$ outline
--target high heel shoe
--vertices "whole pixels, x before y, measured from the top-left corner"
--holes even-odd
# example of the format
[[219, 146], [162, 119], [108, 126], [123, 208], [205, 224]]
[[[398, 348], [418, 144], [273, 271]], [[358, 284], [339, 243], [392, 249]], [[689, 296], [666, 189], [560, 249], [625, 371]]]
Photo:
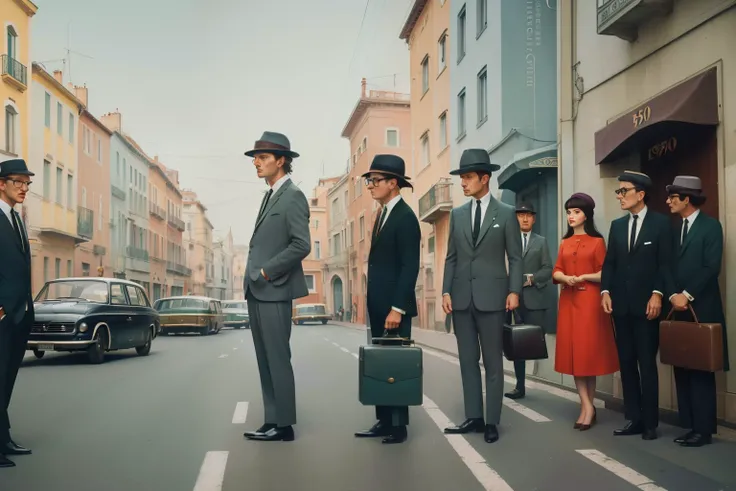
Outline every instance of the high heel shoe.
[[579, 428], [580, 431], [586, 431], [591, 429], [591, 427], [595, 425], [597, 421], [597, 413], [594, 407], [594, 414], [589, 424], [581, 424]]
[[580, 423], [576, 422], [573, 427], [573, 429], [578, 430], [581, 428], [582, 424], [583, 423]]

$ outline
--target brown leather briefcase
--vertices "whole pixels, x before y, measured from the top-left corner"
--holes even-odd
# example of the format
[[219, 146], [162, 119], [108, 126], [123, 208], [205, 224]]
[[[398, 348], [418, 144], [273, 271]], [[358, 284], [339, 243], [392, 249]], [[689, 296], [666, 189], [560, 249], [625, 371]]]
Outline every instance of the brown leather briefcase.
[[724, 366], [722, 327], [721, 323], [700, 323], [692, 307], [688, 305], [694, 322], [671, 320], [674, 309], [670, 311], [666, 319], [660, 322], [660, 361], [665, 364], [690, 369], [711, 372], [722, 371]]

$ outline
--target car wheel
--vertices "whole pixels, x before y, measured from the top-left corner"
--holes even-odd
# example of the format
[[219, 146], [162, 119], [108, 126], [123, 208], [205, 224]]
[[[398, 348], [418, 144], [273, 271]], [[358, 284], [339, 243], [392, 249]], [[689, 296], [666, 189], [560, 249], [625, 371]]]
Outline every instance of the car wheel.
[[327, 324], [327, 320], [322, 320], [322, 324], [324, 325]]
[[148, 356], [150, 353], [152, 345], [152, 336], [150, 332], [149, 331], [146, 344], [142, 345], [143, 346], [138, 346], [135, 348], [138, 355], [143, 356]]
[[210, 331], [209, 326], [204, 326], [201, 331], [200, 334], [201, 336], [205, 336], [209, 335]]
[[44, 357], [45, 353], [45, 351], [39, 351], [41, 350], [34, 349], [33, 352], [36, 358], [40, 359]]
[[87, 353], [89, 361], [93, 364], [99, 364], [103, 363], [107, 346], [108, 346], [108, 336], [107, 329], [103, 328], [100, 328], [94, 343], [87, 348]]

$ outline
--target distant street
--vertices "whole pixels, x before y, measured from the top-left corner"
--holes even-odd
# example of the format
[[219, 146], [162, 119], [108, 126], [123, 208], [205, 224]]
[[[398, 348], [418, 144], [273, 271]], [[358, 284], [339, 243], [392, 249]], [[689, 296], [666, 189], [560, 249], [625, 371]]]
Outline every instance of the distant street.
[[10, 414], [17, 443], [33, 448], [33, 456], [12, 457], [18, 467], [0, 470], [0, 491], [278, 491], [293, 490], [356, 491], [473, 490], [560, 491], [597, 489], [608, 491], [712, 491], [736, 489], [736, 473], [733, 466], [736, 442], [721, 440], [700, 449], [680, 448], [671, 442], [682, 430], [662, 425], [658, 441], [646, 442], [637, 437], [614, 438], [611, 431], [622, 424], [622, 414], [598, 408], [598, 424], [585, 433], [571, 429], [577, 415], [575, 403], [539, 385], [527, 390], [527, 398], [504, 406], [499, 443], [485, 444], [481, 434], [445, 437], [440, 429], [464, 419], [459, 369], [453, 357], [425, 349], [425, 406], [410, 409], [409, 441], [401, 445], [385, 446], [377, 440], [356, 440], [353, 432], [373, 425], [373, 409], [361, 406], [357, 399], [357, 348], [366, 340], [365, 332], [330, 324], [294, 327], [292, 348], [297, 387], [298, 421], [294, 443], [247, 441], [241, 434], [263, 423], [257, 366], [249, 330], [222, 331], [219, 335], [162, 337], [155, 340], [150, 357], [138, 357], [133, 350], [109, 354], [104, 365], [88, 365], [83, 355], [47, 353], [40, 361], [29, 354], [21, 370]]

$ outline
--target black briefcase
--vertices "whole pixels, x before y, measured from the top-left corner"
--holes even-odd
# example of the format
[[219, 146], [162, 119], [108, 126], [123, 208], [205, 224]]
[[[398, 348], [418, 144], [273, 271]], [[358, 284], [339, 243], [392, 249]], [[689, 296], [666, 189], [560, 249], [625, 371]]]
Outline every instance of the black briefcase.
[[364, 405], [391, 406], [418, 406], [423, 404], [423, 364], [421, 348], [412, 345], [413, 341], [403, 338], [392, 336], [385, 336], [380, 338], [371, 338], [371, 344], [359, 347], [359, 401]]
[[528, 324], [524, 324], [517, 310], [512, 313], [516, 317], [517, 323], [512, 324], [512, 314], [509, 313], [507, 321], [504, 325], [503, 330], [503, 351], [507, 361], [548, 359], [548, 354], [544, 331], [541, 326]]

